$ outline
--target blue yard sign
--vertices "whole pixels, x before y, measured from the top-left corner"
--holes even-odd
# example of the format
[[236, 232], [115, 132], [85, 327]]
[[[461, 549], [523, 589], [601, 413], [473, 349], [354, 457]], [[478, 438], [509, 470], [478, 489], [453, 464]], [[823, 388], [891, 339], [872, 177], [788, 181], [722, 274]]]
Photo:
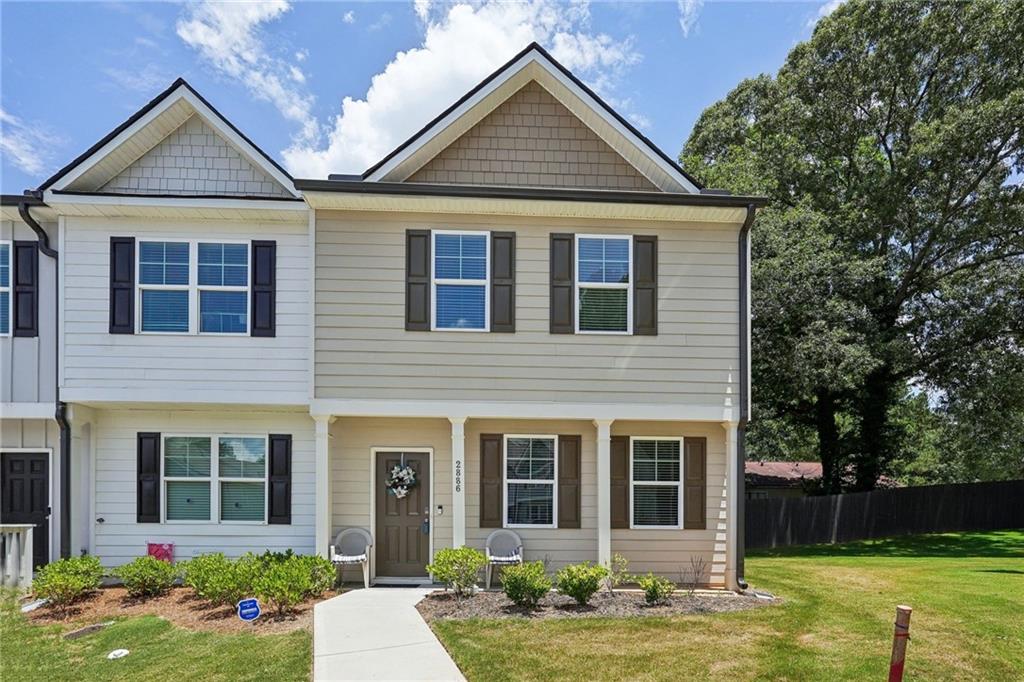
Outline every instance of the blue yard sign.
[[258, 618], [262, 614], [257, 599], [252, 598], [239, 601], [237, 605], [238, 617], [244, 621], [252, 621]]

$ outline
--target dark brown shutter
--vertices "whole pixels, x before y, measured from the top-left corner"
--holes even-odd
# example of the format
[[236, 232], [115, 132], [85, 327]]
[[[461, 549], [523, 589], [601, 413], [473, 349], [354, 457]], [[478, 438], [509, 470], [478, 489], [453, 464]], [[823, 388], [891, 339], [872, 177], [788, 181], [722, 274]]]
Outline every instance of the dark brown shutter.
[[491, 281], [490, 332], [515, 332], [515, 250], [516, 238], [514, 232], [491, 232]]
[[574, 323], [575, 302], [574, 289], [574, 234], [552, 234], [550, 240], [550, 334], [573, 334], [575, 330]]
[[251, 260], [252, 264], [251, 277], [251, 317], [250, 334], [254, 337], [276, 337], [276, 241], [253, 241], [251, 245]]
[[633, 257], [634, 261], [633, 276], [634, 281], [633, 330], [634, 335], [657, 335], [658, 331], [657, 309], [658, 305], [657, 294], [657, 236], [633, 236]]
[[688, 529], [706, 529], [706, 438], [694, 438], [686, 437], [684, 441], [684, 519], [683, 528]]
[[11, 279], [13, 300], [11, 305], [12, 335], [16, 337], [38, 337], [38, 261], [38, 241], [14, 241], [13, 246]]
[[479, 522], [481, 528], [500, 528], [503, 524], [503, 514], [504, 496], [502, 472], [502, 444], [503, 438], [501, 434], [482, 434], [480, 444], [480, 507]]
[[135, 292], [135, 239], [131, 237], [110, 237], [109, 316], [109, 334], [133, 334], [135, 330], [134, 308]]
[[559, 449], [558, 472], [558, 515], [557, 524], [558, 528], [581, 528], [581, 435], [565, 435], [558, 437]]
[[268, 524], [291, 524], [291, 484], [292, 462], [292, 435], [270, 434], [269, 439], [269, 473], [268, 496]]
[[611, 438], [610, 453], [610, 472], [611, 528], [629, 528], [630, 520], [629, 438], [625, 436], [615, 436]]
[[431, 236], [430, 230], [406, 230], [406, 312], [405, 329], [412, 331], [429, 331], [431, 327]]
[[160, 523], [160, 461], [161, 437], [159, 433], [141, 432], [137, 434], [137, 523]]

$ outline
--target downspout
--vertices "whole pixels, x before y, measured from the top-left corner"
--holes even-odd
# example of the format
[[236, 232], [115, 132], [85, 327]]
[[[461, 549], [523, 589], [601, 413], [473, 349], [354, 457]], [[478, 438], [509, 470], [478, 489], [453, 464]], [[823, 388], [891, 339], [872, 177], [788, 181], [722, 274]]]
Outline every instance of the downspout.
[[[59, 428], [59, 439], [61, 454], [59, 467], [60, 473], [60, 498], [61, 502], [60, 525], [60, 557], [70, 558], [71, 503], [70, 469], [71, 465], [71, 431], [67, 416], [67, 405], [59, 399], [59, 279], [58, 252], [49, 245], [49, 238], [45, 231], [31, 215], [27, 201], [21, 201], [18, 206], [19, 214], [24, 222], [36, 233], [40, 251], [54, 260], [54, 375], [55, 419]], [[41, 192], [25, 192], [31, 196], [41, 199]]]
[[739, 274], [739, 333], [740, 337], [739, 370], [740, 375], [739, 388], [739, 419], [737, 431], [737, 470], [738, 474], [736, 483], [737, 511], [735, 540], [736, 572], [736, 582], [741, 589], [746, 589], [748, 585], [744, 578], [745, 532], [745, 431], [749, 418], [750, 388], [749, 384], [750, 352], [749, 330], [750, 286], [750, 262], [749, 233], [755, 217], [755, 204], [748, 204], [746, 217], [739, 233], [738, 246]]

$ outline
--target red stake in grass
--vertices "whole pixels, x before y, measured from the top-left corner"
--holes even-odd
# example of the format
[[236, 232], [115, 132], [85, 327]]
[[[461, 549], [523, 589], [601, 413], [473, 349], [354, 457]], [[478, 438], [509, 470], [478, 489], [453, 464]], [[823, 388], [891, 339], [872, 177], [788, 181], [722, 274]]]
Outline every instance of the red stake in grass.
[[901, 682], [903, 678], [904, 667], [907, 644], [909, 639], [909, 627], [912, 610], [910, 606], [899, 605], [897, 609], [894, 631], [889, 677], [889, 682]]

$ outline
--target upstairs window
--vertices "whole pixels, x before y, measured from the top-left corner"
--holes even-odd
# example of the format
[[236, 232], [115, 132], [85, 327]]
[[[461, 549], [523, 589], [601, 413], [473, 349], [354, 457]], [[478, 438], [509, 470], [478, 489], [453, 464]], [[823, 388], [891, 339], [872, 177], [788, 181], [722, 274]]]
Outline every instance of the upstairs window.
[[632, 501], [631, 518], [631, 528], [681, 528], [682, 489], [681, 484], [681, 460], [682, 440], [677, 438], [633, 438], [631, 444], [631, 497]]
[[508, 527], [530, 527], [555, 528], [556, 488], [556, 464], [557, 436], [528, 436], [506, 435], [505, 440], [505, 499], [506, 503], [504, 525]]
[[215, 334], [247, 334], [249, 329], [249, 243], [227, 243], [172, 241], [141, 241], [138, 248], [139, 316], [138, 328], [142, 333]]
[[10, 335], [11, 301], [11, 242], [0, 242], [0, 336], [5, 336]]
[[433, 241], [433, 270], [432, 275], [433, 297], [433, 328], [438, 330], [487, 331], [489, 316], [489, 234], [485, 232], [458, 232], [434, 231], [432, 235]]
[[631, 275], [632, 239], [628, 236], [587, 236], [581, 235], [577, 237], [576, 252], [576, 332], [581, 333], [629, 334], [632, 330], [632, 286]]

